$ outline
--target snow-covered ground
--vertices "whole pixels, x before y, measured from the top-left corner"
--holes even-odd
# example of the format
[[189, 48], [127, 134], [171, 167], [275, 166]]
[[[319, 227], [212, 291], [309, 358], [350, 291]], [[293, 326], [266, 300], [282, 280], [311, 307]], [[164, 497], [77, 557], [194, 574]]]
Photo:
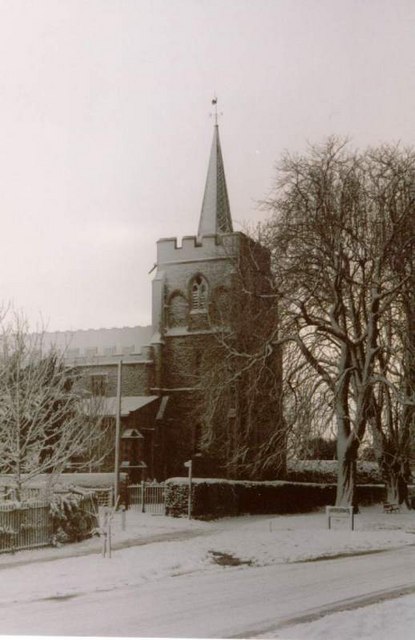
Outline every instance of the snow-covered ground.
[[[113, 526], [113, 551], [111, 559], [100, 555], [101, 543], [97, 538], [56, 549], [43, 549], [0, 556], [1, 584], [0, 588], [1, 634], [52, 634], [69, 632], [75, 634], [102, 635], [102, 628], [98, 623], [94, 634], [94, 621], [70, 620], [57, 627], [56, 615], [49, 623], [47, 614], [72, 599], [104, 597], [105, 593], [121, 592], [154, 584], [159, 587], [172, 577], [193, 576], [222, 577], [224, 572], [238, 572], [241, 584], [244, 576], [261, 568], [307, 562], [296, 566], [301, 570], [311, 566], [308, 561], [359, 553], [366, 554], [377, 551], [415, 545], [415, 512], [384, 515], [379, 507], [369, 507], [355, 518], [355, 531], [348, 530], [346, 519], [335, 521], [333, 530], [327, 530], [326, 515], [322, 512], [304, 515], [239, 517], [207, 522], [148, 515], [133, 511], [127, 512], [125, 532], [121, 526], [121, 515], [117, 514]], [[257, 637], [294, 638], [335, 638], [342, 640], [360, 638], [393, 639], [415, 637], [415, 596], [408, 596], [379, 604], [331, 615], [299, 625], [269, 631]], [[130, 626], [121, 624], [113, 634], [109, 624], [109, 635], [135, 635]], [[321, 596], [313, 599], [324, 610], [325, 596], [323, 586]], [[375, 568], [380, 561], [381, 555], [374, 553], [369, 557]], [[324, 561], [312, 564], [317, 578]], [[40, 602], [42, 609], [37, 623], [36, 612]], [[116, 612], [122, 621], [125, 610]], [[175, 581], [175, 588], [180, 590], [180, 581]], [[62, 611], [71, 610], [68, 602]], [[25, 611], [28, 615], [19, 616], [18, 611]]]
[[341, 640], [413, 640], [415, 636], [415, 596], [411, 595], [361, 608], [325, 616], [315, 621], [292, 626], [284, 629], [277, 633], [263, 634], [261, 638], [277, 638], [285, 640], [328, 640], [332, 639]]

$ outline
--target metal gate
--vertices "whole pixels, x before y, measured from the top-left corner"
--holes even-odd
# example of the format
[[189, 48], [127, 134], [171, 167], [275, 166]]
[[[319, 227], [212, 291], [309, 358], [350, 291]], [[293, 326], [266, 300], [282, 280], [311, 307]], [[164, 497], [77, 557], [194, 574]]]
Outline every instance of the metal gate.
[[144, 483], [137, 485], [128, 485], [128, 508], [135, 509], [145, 512], [158, 515], [165, 515], [164, 484], [152, 483]]

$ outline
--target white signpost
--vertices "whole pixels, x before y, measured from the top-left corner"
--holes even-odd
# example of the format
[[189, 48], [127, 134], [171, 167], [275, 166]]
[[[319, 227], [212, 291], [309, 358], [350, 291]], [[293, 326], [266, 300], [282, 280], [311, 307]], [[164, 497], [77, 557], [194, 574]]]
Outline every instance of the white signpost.
[[192, 515], [192, 461], [193, 463], [192, 458], [184, 463], [184, 465], [188, 470], [188, 519], [191, 519]]

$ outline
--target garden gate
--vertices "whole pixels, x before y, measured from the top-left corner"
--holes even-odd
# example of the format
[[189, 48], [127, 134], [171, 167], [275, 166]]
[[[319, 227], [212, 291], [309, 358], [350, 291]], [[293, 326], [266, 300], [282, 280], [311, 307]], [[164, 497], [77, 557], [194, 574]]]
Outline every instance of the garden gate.
[[143, 512], [147, 512], [152, 514], [161, 515], [165, 515], [165, 504], [164, 483], [144, 483], [128, 486], [128, 507], [134, 509], [138, 509]]

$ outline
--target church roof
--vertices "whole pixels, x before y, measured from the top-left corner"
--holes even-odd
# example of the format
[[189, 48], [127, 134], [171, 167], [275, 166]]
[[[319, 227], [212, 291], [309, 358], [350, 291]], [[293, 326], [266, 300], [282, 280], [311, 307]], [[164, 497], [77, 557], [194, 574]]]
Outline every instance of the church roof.
[[198, 233], [199, 238], [205, 235], [232, 232], [233, 228], [226, 183], [223, 161], [220, 142], [218, 124], [214, 124], [214, 131], [207, 176], [200, 218]]
[[92, 358], [99, 356], [127, 355], [140, 353], [143, 347], [151, 343], [152, 326], [136, 327], [108, 328], [68, 331], [46, 332], [42, 335], [42, 345], [46, 350], [52, 347], [64, 352], [68, 360], [79, 358]]

